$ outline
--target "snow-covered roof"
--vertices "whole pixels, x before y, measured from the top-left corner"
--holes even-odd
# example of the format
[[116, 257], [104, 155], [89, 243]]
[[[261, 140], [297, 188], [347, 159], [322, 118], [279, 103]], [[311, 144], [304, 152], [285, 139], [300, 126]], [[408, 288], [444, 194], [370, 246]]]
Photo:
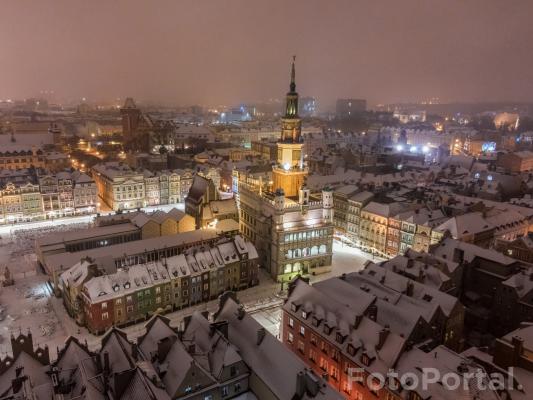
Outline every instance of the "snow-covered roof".
[[508, 257], [501, 253], [495, 250], [483, 248], [476, 245], [451, 238], [446, 238], [436, 245], [430, 250], [432, 254], [446, 260], [454, 260], [455, 251], [459, 250], [463, 252], [463, 257], [466, 262], [471, 262], [477, 257], [505, 265], [510, 265], [518, 262], [515, 259]]
[[473, 212], [456, 216], [451, 218], [447, 221], [435, 228], [438, 231], [443, 232], [447, 230], [449, 231], [453, 238], [460, 239], [466, 236], [488, 231], [496, 227], [486, 220], [480, 212]]
[[239, 305], [229, 297], [223, 304], [216, 317], [216, 321], [228, 321], [228, 340], [239, 349], [239, 354], [261, 382], [279, 399], [293, 399], [296, 391], [296, 382], [298, 374], [303, 372], [312, 375], [314, 381], [318, 382], [316, 397], [305, 392], [299, 399], [304, 400], [314, 399], [319, 400], [330, 400], [343, 399], [342, 395], [333, 389], [312, 372], [307, 370], [307, 366], [298, 356], [291, 352], [276, 338], [267, 332], [259, 345], [257, 343], [258, 332], [262, 327], [255, 319], [245, 313], [241, 318], [239, 314]]
[[[381, 347], [378, 346], [380, 331], [389, 326], [389, 320], [385, 323], [380, 320], [374, 321], [366, 316], [365, 309], [379, 299], [352, 285], [348, 282], [327, 282], [343, 280], [339, 278], [331, 278], [330, 280], [322, 281], [311, 286], [301, 280], [295, 281], [295, 286], [283, 308], [288, 313], [303, 321], [302, 311], [306, 312], [306, 319], [310, 324], [314, 317], [318, 319], [317, 329], [322, 330], [321, 335], [328, 336], [322, 329], [321, 324], [326, 324], [332, 329], [329, 335], [331, 341], [341, 348], [346, 357], [355, 359], [365, 352], [373, 352], [377, 358], [366, 368], [371, 372], [378, 372], [383, 373], [393, 366], [402, 350], [406, 339], [392, 327]], [[360, 343], [355, 354], [348, 353], [348, 344]], [[348, 339], [341, 344], [336, 341], [337, 331], [344, 336]], [[359, 325], [355, 325], [357, 319], [360, 319]]]

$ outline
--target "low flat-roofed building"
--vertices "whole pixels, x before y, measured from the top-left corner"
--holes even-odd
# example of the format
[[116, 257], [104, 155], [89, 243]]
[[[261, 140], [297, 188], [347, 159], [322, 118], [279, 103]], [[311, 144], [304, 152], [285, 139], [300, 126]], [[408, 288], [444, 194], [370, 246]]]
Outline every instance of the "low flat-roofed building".
[[124, 224], [92, 227], [92, 228], [73, 231], [51, 233], [36, 240], [36, 253], [40, 262], [43, 263], [45, 258], [50, 255], [65, 252], [70, 253], [93, 249], [142, 239], [141, 230], [135, 225], [131, 223]]
[[178, 254], [185, 249], [203, 244], [210, 244], [225, 236], [232, 237], [239, 231], [235, 224], [220, 225], [215, 228], [191, 231], [165, 236], [133, 241], [97, 248], [84, 250], [72, 253], [65, 252], [46, 255], [38, 261], [52, 278], [52, 282], [56, 287], [58, 274], [69, 268], [83, 258], [88, 257], [96, 261], [109, 257], [117, 267], [133, 265], [150, 261], [155, 261], [165, 257], [170, 257]]

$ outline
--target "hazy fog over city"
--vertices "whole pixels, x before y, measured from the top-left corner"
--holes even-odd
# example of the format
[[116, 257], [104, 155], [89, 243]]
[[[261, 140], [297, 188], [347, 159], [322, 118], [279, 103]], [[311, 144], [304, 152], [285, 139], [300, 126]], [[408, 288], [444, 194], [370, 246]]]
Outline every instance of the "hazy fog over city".
[[53, 91], [57, 101], [87, 99], [106, 100], [131, 96], [142, 99], [180, 105], [196, 103], [210, 105], [266, 100], [279, 97], [285, 88], [288, 69], [287, 60], [295, 53], [300, 61], [299, 84], [303, 95], [317, 96], [323, 106], [331, 107], [337, 97], [356, 95], [368, 99], [369, 104], [404, 101], [420, 101], [434, 96], [447, 101], [531, 101], [533, 90], [533, 25], [531, 21], [533, 1], [470, 0], [424, 1], [420, 0], [296, 1], [156, 1], [147, 8], [143, 1], [124, 1], [3, 1], [0, 16], [0, 99], [38, 96], [41, 91]]

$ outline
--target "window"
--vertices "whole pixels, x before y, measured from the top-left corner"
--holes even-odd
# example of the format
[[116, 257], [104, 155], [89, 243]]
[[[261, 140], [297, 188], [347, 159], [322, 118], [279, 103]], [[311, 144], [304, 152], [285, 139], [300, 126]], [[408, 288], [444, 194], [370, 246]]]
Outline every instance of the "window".
[[101, 305], [102, 310], [106, 310], [107, 308], [107, 302], [103, 302]]
[[120, 298], [116, 300], [116, 304], [119, 305], [122, 303], [122, 299]]
[[291, 343], [292, 344], [294, 339], [293, 334], [289, 332], [287, 338], [288, 343]]
[[304, 326], [300, 326], [300, 335], [305, 337], [305, 328]]
[[107, 320], [109, 317], [108, 312], [103, 312], [101, 316], [102, 316], [102, 320]]
[[317, 339], [315, 335], [311, 335], [310, 341], [311, 343], [312, 344], [316, 346], [317, 344]]
[[327, 346], [325, 342], [323, 341], [321, 341], [321, 351], [325, 353], [327, 353]]
[[362, 363], [366, 366], [369, 366], [370, 364], [370, 358], [367, 354], [363, 354], [361, 357], [361, 359]]
[[302, 318], [307, 319], [307, 315], [308, 316], [306, 311], [302, 311]]
[[305, 346], [303, 341], [298, 341], [298, 347], [297, 347], [299, 351], [303, 354], [305, 353]]
[[348, 380], [343, 383], [343, 391], [348, 394], [351, 394], [351, 381]]
[[294, 321], [291, 317], [290, 319], [289, 317], [288, 324], [290, 327], [294, 327]]
[[222, 387], [222, 396], [224, 397], [229, 395], [229, 391], [227, 386], [223, 386], [225, 387]]
[[309, 354], [309, 358], [312, 362], [316, 362], [316, 353], [314, 349], [310, 349]]
[[339, 376], [338, 369], [335, 365], [331, 365], [330, 368], [330, 375], [334, 380], [338, 380]]
[[324, 357], [320, 357], [320, 363], [319, 365], [322, 370], [327, 371], [328, 365], [327, 361]]

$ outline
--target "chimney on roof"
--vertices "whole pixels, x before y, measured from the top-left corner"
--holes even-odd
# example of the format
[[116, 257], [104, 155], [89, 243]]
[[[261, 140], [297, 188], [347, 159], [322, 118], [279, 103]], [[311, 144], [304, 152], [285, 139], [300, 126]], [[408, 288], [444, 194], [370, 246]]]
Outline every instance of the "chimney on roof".
[[262, 342], [264, 339], [266, 335], [266, 330], [264, 327], [260, 327], [257, 331], [257, 345], [259, 346]]
[[132, 356], [135, 361], [137, 361], [139, 356], [138, 347], [137, 343], [133, 343], [132, 346]]
[[244, 306], [241, 304], [240, 304], [237, 311], [237, 317], [240, 321], [241, 320], [244, 318], [245, 314]]
[[524, 339], [519, 336], [513, 336], [511, 340], [511, 341], [513, 348], [513, 365], [518, 365], [518, 361], [519, 361], [523, 353]]
[[106, 350], [103, 354], [104, 362], [103, 371], [104, 369], [104, 374], [109, 375], [110, 371], [110, 365], [109, 354]]
[[390, 333], [390, 329], [388, 325], [387, 324], [384, 328], [379, 331], [378, 336], [379, 334], [378, 343], [376, 347], [379, 351], [382, 348], [387, 338]]
[[368, 317], [375, 322], [377, 319], [377, 317], [378, 309], [376, 304], [372, 304], [368, 307], [367, 314], [368, 312]]
[[296, 390], [294, 398], [297, 399], [302, 399], [306, 391], [306, 387], [304, 371], [300, 371], [297, 375], [296, 380]]
[[412, 281], [410, 279], [407, 283], [406, 291], [405, 294], [410, 297], [412, 297], [414, 293], [414, 285]]
[[357, 329], [359, 326], [363, 318], [363, 315], [356, 315], [355, 318], [354, 325], [354, 329]]

